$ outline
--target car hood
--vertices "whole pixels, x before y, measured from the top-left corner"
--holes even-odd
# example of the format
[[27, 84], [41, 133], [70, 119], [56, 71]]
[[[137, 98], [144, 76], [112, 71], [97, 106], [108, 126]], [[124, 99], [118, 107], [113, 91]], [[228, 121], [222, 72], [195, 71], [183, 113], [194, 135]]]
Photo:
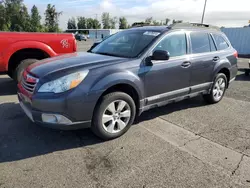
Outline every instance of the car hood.
[[39, 78], [58, 71], [64, 71], [70, 69], [85, 68], [85, 67], [89, 69], [89, 68], [102, 66], [110, 64], [118, 63], [125, 60], [125, 58], [116, 57], [97, 54], [81, 52], [82, 53], [75, 53], [59, 56], [52, 58], [42, 60], [35, 63], [29, 66], [27, 69], [28, 72]]

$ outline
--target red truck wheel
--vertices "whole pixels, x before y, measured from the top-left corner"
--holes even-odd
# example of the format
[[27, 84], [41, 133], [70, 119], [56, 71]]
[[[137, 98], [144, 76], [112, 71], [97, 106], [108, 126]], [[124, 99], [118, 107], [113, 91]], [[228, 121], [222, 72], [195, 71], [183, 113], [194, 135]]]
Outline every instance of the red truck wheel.
[[21, 80], [22, 74], [25, 69], [30, 65], [36, 62], [37, 61], [39, 60], [36, 59], [26, 59], [22, 61], [21, 62], [17, 67], [14, 73], [14, 75], [13, 79], [18, 82], [22, 81]]

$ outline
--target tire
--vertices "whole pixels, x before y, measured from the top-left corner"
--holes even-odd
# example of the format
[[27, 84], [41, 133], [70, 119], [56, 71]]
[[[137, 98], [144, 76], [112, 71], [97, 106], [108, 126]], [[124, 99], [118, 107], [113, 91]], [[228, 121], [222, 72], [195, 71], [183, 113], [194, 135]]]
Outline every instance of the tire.
[[10, 71], [8, 71], [7, 74], [9, 77], [13, 79], [13, 73]]
[[[220, 102], [222, 99], [224, 95], [227, 88], [228, 82], [226, 75], [222, 73], [218, 73], [216, 77], [213, 84], [211, 91], [209, 94], [203, 96], [204, 100], [208, 103], [210, 104], [214, 104]], [[223, 80], [223, 84], [219, 84], [219, 83], [222, 79]], [[215, 93], [214, 91], [215, 89]], [[216, 91], [217, 89], [217, 93]], [[218, 94], [215, 94], [216, 93]]]
[[22, 74], [25, 69], [30, 65], [36, 62], [37, 61], [39, 60], [36, 59], [26, 59], [20, 62], [20, 63], [15, 70], [13, 75], [13, 79], [17, 82], [20, 82], [21, 80]]
[[[92, 130], [96, 135], [104, 140], [110, 140], [119, 137], [125, 133], [126, 133], [133, 123], [136, 115], [136, 107], [134, 101], [128, 94], [121, 92], [114, 92], [104, 96], [99, 103], [98, 103], [94, 113], [92, 126], [91, 127]], [[119, 106], [124, 106], [125, 102], [126, 104], [123, 109], [119, 110]], [[108, 110], [110, 109], [114, 109], [115, 113], [110, 113], [112, 112]], [[109, 119], [103, 119], [105, 115]], [[111, 108], [113, 103], [115, 108]], [[125, 117], [125, 113], [126, 115], [128, 117]], [[114, 128], [109, 128], [109, 127], [113, 127]], [[106, 124], [104, 121], [106, 120]], [[120, 113], [116, 113], [119, 112], [120, 110]], [[115, 116], [117, 115], [118, 117]], [[123, 123], [120, 122], [122, 121]], [[126, 125], [125, 127], [123, 126]]]

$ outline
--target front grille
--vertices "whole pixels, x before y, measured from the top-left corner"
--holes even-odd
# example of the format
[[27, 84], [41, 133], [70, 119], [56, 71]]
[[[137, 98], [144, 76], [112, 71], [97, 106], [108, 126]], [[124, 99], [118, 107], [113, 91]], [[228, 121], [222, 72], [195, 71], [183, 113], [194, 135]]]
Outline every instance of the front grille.
[[37, 84], [39, 80], [40, 79], [33, 77], [35, 76], [32, 76], [25, 71], [24, 71], [21, 82], [22, 87], [28, 92], [31, 93], [33, 93]]

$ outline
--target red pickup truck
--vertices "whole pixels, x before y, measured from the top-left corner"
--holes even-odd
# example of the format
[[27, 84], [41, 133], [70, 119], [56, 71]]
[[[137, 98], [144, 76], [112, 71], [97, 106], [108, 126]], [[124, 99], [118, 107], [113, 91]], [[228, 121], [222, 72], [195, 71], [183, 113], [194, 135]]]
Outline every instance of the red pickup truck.
[[5, 72], [12, 78], [17, 81], [20, 81], [22, 72], [26, 67], [35, 62], [39, 60], [60, 55], [68, 53], [72, 53], [77, 51], [77, 44], [75, 38], [73, 34], [67, 34], [45, 33], [33, 33], [11, 32], [0, 32], [0, 72]]

